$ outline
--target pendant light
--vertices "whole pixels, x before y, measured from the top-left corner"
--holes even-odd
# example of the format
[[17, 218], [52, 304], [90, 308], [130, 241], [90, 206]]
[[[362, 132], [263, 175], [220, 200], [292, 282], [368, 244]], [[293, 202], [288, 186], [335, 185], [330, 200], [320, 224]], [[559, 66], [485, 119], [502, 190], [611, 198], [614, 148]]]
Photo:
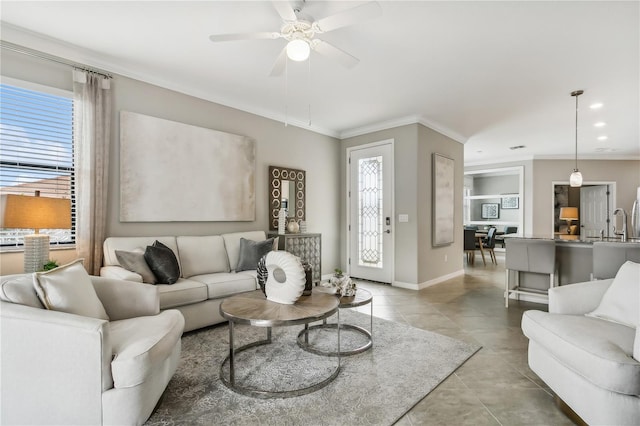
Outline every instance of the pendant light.
[[576, 101], [576, 112], [575, 135], [575, 166], [573, 171], [570, 177], [570, 187], [581, 187], [583, 180], [582, 175], [578, 169], [577, 163], [578, 131], [578, 97], [585, 92], [582, 90], [577, 90], [572, 92], [571, 91], [571, 96], [575, 97]]

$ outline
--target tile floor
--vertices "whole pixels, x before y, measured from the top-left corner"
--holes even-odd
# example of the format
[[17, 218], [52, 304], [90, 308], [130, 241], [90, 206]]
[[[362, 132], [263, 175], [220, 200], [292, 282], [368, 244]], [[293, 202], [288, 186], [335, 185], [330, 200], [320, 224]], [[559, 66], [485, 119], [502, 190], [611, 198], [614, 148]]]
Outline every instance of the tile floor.
[[504, 281], [504, 256], [498, 255], [498, 265], [484, 265], [478, 257], [473, 267], [465, 266], [465, 275], [417, 292], [364, 281], [358, 285], [371, 291], [374, 296], [374, 315], [466, 341], [479, 343], [483, 348], [397, 422], [398, 426], [419, 425], [574, 425], [556, 406], [551, 392], [527, 365], [527, 340], [521, 332], [520, 325], [522, 313], [529, 309], [546, 310], [546, 305], [524, 302], [510, 302], [509, 310], [504, 307], [503, 291]]

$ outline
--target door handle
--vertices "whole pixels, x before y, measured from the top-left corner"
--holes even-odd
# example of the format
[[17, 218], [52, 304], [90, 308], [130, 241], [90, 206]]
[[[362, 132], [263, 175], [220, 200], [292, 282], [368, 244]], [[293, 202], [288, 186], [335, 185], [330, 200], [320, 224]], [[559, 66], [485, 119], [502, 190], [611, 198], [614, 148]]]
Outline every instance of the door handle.
[[385, 233], [390, 234], [391, 232], [391, 230], [387, 229], [388, 230], [384, 231]]

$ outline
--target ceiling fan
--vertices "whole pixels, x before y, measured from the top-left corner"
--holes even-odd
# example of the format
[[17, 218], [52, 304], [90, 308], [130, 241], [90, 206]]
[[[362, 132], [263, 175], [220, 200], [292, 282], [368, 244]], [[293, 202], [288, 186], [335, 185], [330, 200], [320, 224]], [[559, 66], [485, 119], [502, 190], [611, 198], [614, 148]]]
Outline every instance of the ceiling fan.
[[321, 34], [377, 17], [381, 14], [381, 8], [375, 0], [315, 21], [302, 13], [304, 0], [295, 2], [293, 6], [288, 1], [272, 1], [273, 7], [284, 21], [279, 32], [263, 32], [213, 35], [209, 37], [211, 41], [216, 42], [243, 40], [272, 39], [285, 39], [288, 43], [282, 50], [277, 59], [271, 72], [272, 76], [281, 75], [286, 65], [287, 58], [296, 61], [303, 61], [309, 58], [311, 49], [339, 63], [348, 68], [354, 67], [359, 62], [357, 58], [327, 42], [316, 38], [316, 35]]

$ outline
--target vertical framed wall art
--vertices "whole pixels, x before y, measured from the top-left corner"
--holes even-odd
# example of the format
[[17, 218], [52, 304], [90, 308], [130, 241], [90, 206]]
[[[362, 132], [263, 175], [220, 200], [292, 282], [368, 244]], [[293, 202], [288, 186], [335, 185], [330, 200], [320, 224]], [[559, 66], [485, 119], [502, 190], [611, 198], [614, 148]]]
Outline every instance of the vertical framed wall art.
[[455, 169], [455, 161], [452, 159], [437, 153], [433, 153], [432, 164], [433, 177], [432, 200], [432, 245], [435, 247], [449, 245], [454, 242], [454, 205], [455, 195], [454, 191]]

